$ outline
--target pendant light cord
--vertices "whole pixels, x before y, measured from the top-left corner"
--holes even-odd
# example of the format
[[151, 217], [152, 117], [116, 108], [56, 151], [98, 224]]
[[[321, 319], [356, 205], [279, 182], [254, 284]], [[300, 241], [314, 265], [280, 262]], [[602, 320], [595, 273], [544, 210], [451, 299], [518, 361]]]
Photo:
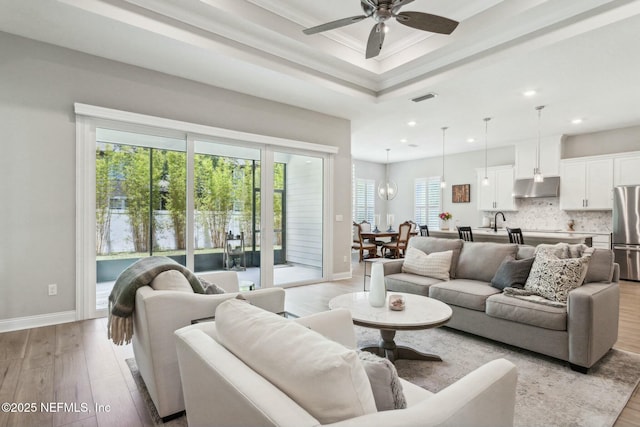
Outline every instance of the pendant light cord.
[[541, 112], [544, 107], [545, 106], [539, 106], [535, 108], [538, 112], [538, 137], [536, 153], [536, 168], [539, 173], [540, 165], [540, 159], [541, 137]]
[[445, 133], [448, 128], [449, 127], [441, 127], [443, 135], [442, 140], [442, 180], [444, 183], [445, 179]]
[[485, 123], [485, 178], [487, 178], [487, 166], [488, 160], [487, 162], [488, 157], [487, 153], [488, 147], [488, 123], [491, 119], [492, 118], [488, 117], [484, 119]]

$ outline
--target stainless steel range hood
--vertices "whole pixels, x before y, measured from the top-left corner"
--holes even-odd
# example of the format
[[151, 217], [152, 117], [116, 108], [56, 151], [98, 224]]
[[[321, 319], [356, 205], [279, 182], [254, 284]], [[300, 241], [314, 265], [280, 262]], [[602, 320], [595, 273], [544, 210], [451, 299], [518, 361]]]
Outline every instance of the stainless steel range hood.
[[514, 198], [529, 198], [552, 197], [559, 197], [559, 190], [560, 178], [556, 176], [557, 177], [545, 177], [543, 182], [538, 183], [531, 179], [519, 179], [515, 181], [514, 188]]

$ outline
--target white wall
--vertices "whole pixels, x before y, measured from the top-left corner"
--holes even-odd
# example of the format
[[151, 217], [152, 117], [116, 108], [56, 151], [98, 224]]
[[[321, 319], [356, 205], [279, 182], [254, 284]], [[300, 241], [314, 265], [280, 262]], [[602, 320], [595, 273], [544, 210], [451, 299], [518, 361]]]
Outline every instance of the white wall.
[[[346, 185], [351, 179], [350, 128], [349, 121], [139, 68], [6, 34], [0, 32], [0, 128], [2, 132], [2, 153], [0, 157], [0, 193], [3, 199], [0, 214], [0, 320], [64, 312], [75, 309], [76, 280], [75, 275], [75, 118], [72, 105], [77, 102], [247, 132], [335, 146], [340, 150], [335, 159], [333, 174], [333, 213], [349, 218], [351, 209], [351, 187]], [[350, 221], [333, 222], [332, 240], [333, 276], [350, 275], [350, 264], [342, 259], [350, 254]], [[58, 296], [47, 297], [47, 286], [50, 282], [58, 284]]]
[[[463, 225], [480, 226], [482, 214], [477, 209], [476, 190], [476, 168], [484, 168], [484, 150], [477, 151], [455, 154], [445, 156], [445, 179], [448, 186], [442, 191], [443, 211], [447, 211], [453, 214], [452, 226]], [[435, 157], [404, 162], [392, 163], [389, 174], [399, 187], [397, 198], [389, 202], [389, 212], [394, 214], [398, 223], [408, 219], [413, 219], [414, 213], [414, 182], [416, 178], [441, 175], [442, 165], [442, 157]], [[513, 147], [489, 149], [487, 155], [487, 163], [489, 167], [501, 165], [514, 165], [515, 152]], [[452, 194], [451, 185], [470, 184], [470, 203], [452, 203]]]
[[568, 158], [619, 153], [625, 152], [640, 151], [640, 126], [635, 126], [577, 135], [567, 136], [563, 142], [562, 149], [562, 158]]

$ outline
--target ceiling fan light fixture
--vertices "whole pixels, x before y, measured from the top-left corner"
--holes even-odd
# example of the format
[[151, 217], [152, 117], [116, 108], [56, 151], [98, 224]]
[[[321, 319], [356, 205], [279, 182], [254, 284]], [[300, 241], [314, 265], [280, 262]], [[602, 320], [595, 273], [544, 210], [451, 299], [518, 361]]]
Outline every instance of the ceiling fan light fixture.
[[411, 11], [401, 13], [400, 8], [414, 0], [387, 0], [383, 1], [373, 0], [360, 0], [360, 4], [364, 14], [340, 19], [312, 27], [303, 29], [304, 34], [310, 35], [343, 27], [368, 18], [373, 18], [375, 23], [369, 34], [365, 54], [366, 59], [374, 58], [380, 54], [384, 41], [384, 35], [388, 30], [385, 22], [392, 18], [401, 24], [418, 30], [447, 35], [451, 34], [457, 27], [459, 22], [448, 18], [427, 13]]

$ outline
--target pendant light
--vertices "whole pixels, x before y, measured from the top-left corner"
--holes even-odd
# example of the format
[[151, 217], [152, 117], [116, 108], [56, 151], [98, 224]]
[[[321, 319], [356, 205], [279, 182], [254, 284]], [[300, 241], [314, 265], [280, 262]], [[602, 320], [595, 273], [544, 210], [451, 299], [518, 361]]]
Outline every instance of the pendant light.
[[389, 153], [390, 149], [387, 147], [387, 160], [385, 174], [385, 182], [380, 184], [377, 189], [379, 197], [383, 200], [390, 200], [394, 199], [397, 193], [397, 186], [394, 182], [389, 180]]
[[538, 135], [536, 151], [536, 165], [533, 172], [534, 174], [533, 176], [534, 182], [540, 183], [544, 181], [544, 177], [541, 172], [540, 167], [540, 159], [541, 137], [541, 128], [540, 124], [541, 120], [541, 111], [546, 106], [538, 106], [534, 108], [538, 111]]
[[487, 170], [487, 159], [488, 137], [488, 122], [492, 119], [489, 117], [483, 119], [485, 122], [485, 175], [482, 181], [482, 185], [484, 186], [488, 186], [489, 184], [489, 180]]
[[442, 178], [440, 183], [440, 187], [443, 189], [446, 188], [447, 184], [445, 178], [445, 133], [448, 128], [449, 127], [442, 127], [442, 135], [443, 133], [442, 140]]

